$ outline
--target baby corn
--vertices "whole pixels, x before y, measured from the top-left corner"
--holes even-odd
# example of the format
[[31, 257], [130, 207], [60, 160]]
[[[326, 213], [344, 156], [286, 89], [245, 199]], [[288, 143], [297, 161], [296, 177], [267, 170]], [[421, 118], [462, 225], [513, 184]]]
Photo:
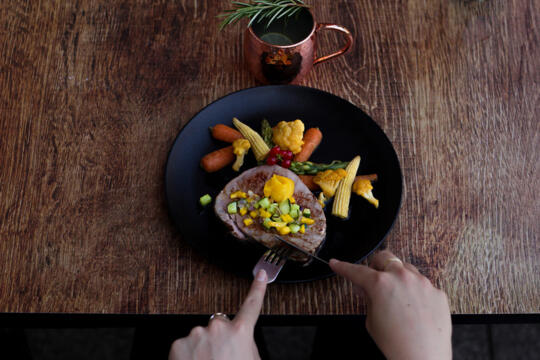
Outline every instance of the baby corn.
[[346, 169], [347, 175], [341, 181], [338, 186], [335, 197], [332, 210], [332, 214], [339, 217], [344, 218], [348, 218], [348, 212], [351, 194], [352, 186], [357, 172], [359, 167], [360, 161], [360, 156], [356, 156], [348, 165]]
[[237, 119], [238, 118], [233, 118], [233, 123], [234, 125], [250, 143], [254, 154], [257, 160], [260, 161], [264, 159], [270, 150], [270, 149], [261, 136], [255, 131], [248, 126]]

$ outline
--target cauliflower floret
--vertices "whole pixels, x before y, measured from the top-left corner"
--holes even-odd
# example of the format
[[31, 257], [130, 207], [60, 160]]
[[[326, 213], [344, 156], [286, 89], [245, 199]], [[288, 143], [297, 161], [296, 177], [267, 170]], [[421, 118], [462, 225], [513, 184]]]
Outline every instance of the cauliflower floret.
[[302, 139], [305, 127], [301, 120], [297, 119], [297, 120], [290, 122], [280, 121], [273, 129], [273, 142], [277, 145], [283, 150], [289, 150], [296, 154], [300, 152], [304, 143]]
[[321, 172], [317, 173], [313, 180], [315, 184], [320, 186], [326, 198], [330, 198], [334, 196], [340, 181], [346, 176], [347, 172], [343, 169], [339, 169], [335, 170], [328, 170]]
[[240, 168], [243, 164], [245, 155], [251, 147], [250, 142], [246, 139], [238, 139], [233, 142], [233, 152], [236, 156], [236, 160], [232, 167], [234, 171], [239, 171]]
[[373, 205], [377, 208], [378, 208], [379, 204], [379, 200], [375, 198], [373, 194], [372, 193], [373, 187], [371, 181], [368, 179], [358, 179], [354, 182], [353, 186], [352, 191], [357, 194], [363, 197], [367, 200]]

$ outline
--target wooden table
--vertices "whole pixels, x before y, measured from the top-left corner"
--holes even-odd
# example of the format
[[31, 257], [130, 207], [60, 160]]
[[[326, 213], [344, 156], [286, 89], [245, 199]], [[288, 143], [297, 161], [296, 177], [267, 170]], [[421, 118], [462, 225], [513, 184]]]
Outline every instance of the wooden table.
[[[153, 1], [9, 1], [0, 5], [0, 313], [208, 314], [217, 311], [236, 312], [251, 283], [213, 266], [191, 249], [168, 219], [163, 180], [168, 151], [182, 126], [202, 107], [230, 92], [257, 85], [243, 65], [241, 26], [233, 26], [219, 33], [216, 15], [228, 5], [224, 1], [180, 0], [163, 4]], [[371, 1], [319, 0], [313, 14], [319, 21], [339, 23], [349, 28], [357, 39], [348, 55], [316, 67], [303, 84], [331, 92], [352, 102], [372, 116], [394, 144], [404, 175], [404, 197], [399, 217], [385, 244], [400, 257], [414, 264], [448, 294], [453, 314], [511, 314], [540, 312], [540, 229], [539, 106], [540, 96], [539, 5], [537, 1]], [[303, 284], [269, 286], [262, 314], [301, 315], [338, 315], [363, 314], [364, 302], [352, 295], [350, 283], [336, 277]], [[319, 53], [330, 53], [341, 39], [335, 34], [322, 35]]]

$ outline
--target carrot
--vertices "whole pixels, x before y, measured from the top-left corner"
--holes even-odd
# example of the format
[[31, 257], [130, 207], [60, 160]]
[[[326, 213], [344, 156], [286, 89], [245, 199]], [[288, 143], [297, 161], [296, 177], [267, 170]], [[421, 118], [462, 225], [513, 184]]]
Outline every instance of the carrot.
[[376, 181], [378, 177], [377, 174], [370, 174], [366, 175], [359, 175], [355, 177], [355, 181], [361, 179], [363, 179], [371, 181]]
[[294, 160], [299, 162], [306, 161], [310, 158], [311, 155], [320, 143], [322, 139], [322, 132], [317, 128], [309, 128], [305, 133], [303, 139], [304, 143], [300, 152], [295, 156]]
[[319, 185], [313, 182], [314, 175], [299, 175], [300, 178], [304, 183], [310, 190], [314, 191], [319, 189]]
[[216, 139], [226, 142], [233, 143], [235, 140], [243, 138], [242, 134], [238, 131], [226, 125], [218, 124], [210, 128], [212, 136]]
[[207, 172], [214, 172], [219, 170], [231, 163], [235, 160], [235, 155], [233, 151], [233, 146], [227, 146], [227, 147], [214, 151], [206, 155], [201, 159], [200, 164], [203, 169]]

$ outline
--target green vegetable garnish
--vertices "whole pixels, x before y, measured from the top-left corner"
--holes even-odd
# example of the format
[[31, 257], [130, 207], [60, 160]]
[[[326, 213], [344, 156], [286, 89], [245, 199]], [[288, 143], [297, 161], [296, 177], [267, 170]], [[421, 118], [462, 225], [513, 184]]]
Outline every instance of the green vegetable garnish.
[[227, 210], [229, 214], [236, 214], [237, 212], [237, 204], [236, 202], [232, 202], [228, 204]]
[[292, 204], [291, 207], [289, 214], [295, 219], [297, 219], [299, 217], [300, 211], [300, 206], [296, 204]]
[[280, 202], [279, 207], [281, 214], [289, 214], [290, 210], [290, 201], [287, 199]]
[[270, 205], [270, 200], [266, 197], [262, 199], [258, 202], [259, 206], [263, 208], [263, 209], [267, 209]]
[[316, 174], [319, 172], [327, 170], [334, 170], [342, 168], [346, 168], [349, 162], [344, 162], [335, 160], [328, 164], [318, 164], [311, 162], [307, 161], [303, 162], [297, 162], [293, 161], [288, 169], [299, 175], [303, 175], [307, 174], [312, 175]]
[[288, 225], [291, 231], [291, 233], [296, 233], [300, 230], [301, 226], [293, 223]]
[[272, 128], [269, 123], [267, 119], [263, 119], [261, 123], [261, 131], [262, 137], [265, 142], [268, 146], [270, 148], [274, 147], [275, 145], [273, 142], [273, 132]]
[[204, 194], [199, 200], [201, 205], [204, 206], [205, 206], [211, 203], [212, 199], [212, 197], [208, 194]]

